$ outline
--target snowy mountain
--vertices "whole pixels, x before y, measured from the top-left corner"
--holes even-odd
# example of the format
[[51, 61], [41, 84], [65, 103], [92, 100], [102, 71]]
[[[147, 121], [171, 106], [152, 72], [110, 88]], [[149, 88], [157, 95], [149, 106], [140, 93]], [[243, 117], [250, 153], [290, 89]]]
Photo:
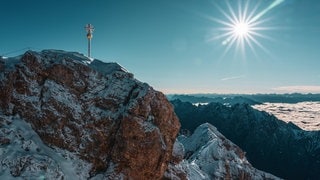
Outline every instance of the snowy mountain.
[[180, 128], [180, 123], [174, 112], [173, 107], [163, 94], [154, 90], [150, 86], [135, 79], [132, 74], [116, 63], [107, 63], [94, 59], [90, 59], [76, 52], [68, 52], [57, 50], [45, 50], [41, 52], [29, 51], [20, 56], [12, 58], [0, 58], [0, 179], [92, 179], [96, 180], [105, 179], [217, 179], [277, 179], [276, 177], [253, 168], [246, 159], [243, 151], [227, 139], [209, 124], [200, 125], [191, 137], [182, 136], [176, 138]]
[[191, 136], [187, 137], [183, 135], [179, 136], [174, 147], [174, 156], [184, 156], [184, 159], [178, 163], [169, 165], [169, 170], [165, 174], [168, 179], [184, 179], [182, 178], [191, 179], [203, 180], [210, 179], [253, 179], [257, 180], [264, 179], [280, 179], [270, 174], [260, 171], [254, 168], [247, 160], [243, 151], [237, 146], [223, 136], [215, 127], [208, 123], [204, 123], [198, 127]]
[[92, 60], [78, 53], [55, 50], [45, 50], [41, 52], [28, 51], [24, 55], [13, 58], [0, 59], [0, 179], [20, 178], [25, 179], [121, 179], [158, 179], [162, 177], [171, 158], [173, 147], [180, 125], [171, 105], [163, 94], [154, 90], [148, 85], [133, 78], [132, 74], [116, 63], [105, 63], [96, 59]]
[[176, 100], [171, 102], [175, 106], [175, 111], [180, 120], [182, 132], [186, 134], [196, 131], [198, 126], [207, 122], [215, 126], [225, 136], [240, 147], [245, 151], [249, 161], [257, 168], [273, 174], [282, 178], [289, 179], [320, 179], [320, 131], [304, 131], [292, 123], [286, 123], [278, 119], [274, 116], [268, 113], [254, 109], [249, 104], [237, 104], [229, 107], [219, 103], [211, 103], [207, 105], [202, 105], [196, 106], [190, 103]]

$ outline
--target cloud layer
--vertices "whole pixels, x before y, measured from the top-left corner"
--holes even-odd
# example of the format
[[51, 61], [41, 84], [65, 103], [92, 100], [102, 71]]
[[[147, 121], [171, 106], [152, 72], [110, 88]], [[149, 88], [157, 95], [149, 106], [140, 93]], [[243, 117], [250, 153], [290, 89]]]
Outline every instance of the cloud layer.
[[274, 115], [279, 119], [280, 119], [286, 122], [292, 122], [301, 128], [305, 130], [309, 130], [311, 131], [316, 130], [320, 130], [320, 102], [302, 102], [293, 104], [285, 103], [266, 103], [259, 105], [254, 105], [253, 108], [255, 108], [259, 110], [265, 111]]

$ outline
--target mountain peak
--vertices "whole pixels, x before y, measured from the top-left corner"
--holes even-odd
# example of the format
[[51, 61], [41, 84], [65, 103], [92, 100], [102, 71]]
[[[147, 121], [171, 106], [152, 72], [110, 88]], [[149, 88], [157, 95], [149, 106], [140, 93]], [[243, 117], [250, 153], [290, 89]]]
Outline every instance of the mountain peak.
[[[28, 51], [24, 54], [13, 58], [1, 59], [0, 63], [0, 140], [5, 148], [14, 149], [14, 152], [6, 151], [0, 155], [7, 164], [0, 171], [0, 178], [12, 176], [16, 177], [39, 178], [28, 176], [44, 174], [49, 178], [57, 179], [61, 178], [82, 179], [98, 176], [104, 179], [127, 177], [135, 179], [158, 179], [162, 177], [166, 169], [171, 156], [173, 147], [180, 125], [171, 105], [163, 94], [155, 90], [147, 84], [136, 80], [132, 74], [116, 63], [106, 63], [95, 59], [93, 60], [77, 52], [69, 52], [58, 50], [45, 50], [40, 52]], [[40, 138], [22, 134], [23, 128], [36, 133]], [[51, 167], [46, 170], [38, 167], [40, 161], [43, 166]], [[13, 143], [18, 143], [20, 148], [13, 148]], [[71, 159], [61, 156], [61, 151], [65, 155]], [[31, 151], [30, 148], [22, 148], [31, 144]], [[54, 150], [49, 150], [46, 146], [54, 148]], [[63, 167], [75, 167], [67, 170]], [[30, 128], [26, 125], [20, 126], [22, 124], [30, 124]], [[56, 167], [52, 173], [52, 166]], [[20, 136], [24, 139], [15, 139]], [[68, 177], [76, 174], [77, 177]], [[11, 123], [13, 118], [16, 123]], [[1, 137], [8, 137], [6, 140]], [[3, 132], [11, 134], [1, 134]], [[43, 156], [47, 157], [43, 161]], [[28, 162], [38, 162], [33, 164]]]

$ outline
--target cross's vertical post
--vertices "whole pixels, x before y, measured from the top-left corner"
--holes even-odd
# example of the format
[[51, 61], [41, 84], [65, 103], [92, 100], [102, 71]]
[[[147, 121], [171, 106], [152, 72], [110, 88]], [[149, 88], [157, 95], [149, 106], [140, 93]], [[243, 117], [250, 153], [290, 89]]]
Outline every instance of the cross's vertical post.
[[94, 30], [94, 28], [92, 24], [87, 24], [85, 27], [85, 28], [87, 32], [88, 46], [88, 56], [90, 59], [91, 55], [91, 40], [93, 36], [92, 34]]

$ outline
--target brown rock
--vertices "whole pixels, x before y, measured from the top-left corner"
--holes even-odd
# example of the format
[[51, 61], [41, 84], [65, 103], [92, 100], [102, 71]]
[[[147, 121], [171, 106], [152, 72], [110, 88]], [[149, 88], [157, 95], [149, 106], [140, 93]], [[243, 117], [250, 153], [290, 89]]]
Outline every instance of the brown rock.
[[130, 179], [160, 179], [166, 170], [171, 157], [173, 145], [179, 129], [180, 125], [171, 105], [163, 94], [154, 90], [149, 86], [134, 79], [132, 75], [114, 63], [106, 63], [98, 62], [99, 66], [91, 66], [85, 63], [89, 60], [80, 54], [57, 51], [42, 51], [41, 53], [27, 52], [21, 59], [14, 70], [10, 70], [0, 82], [1, 109], [11, 115], [18, 114], [32, 125], [33, 129], [37, 132], [43, 141], [49, 145], [66, 149], [77, 154], [83, 159], [93, 164], [91, 174], [105, 171], [111, 164], [115, 166], [115, 174], [121, 174]]

